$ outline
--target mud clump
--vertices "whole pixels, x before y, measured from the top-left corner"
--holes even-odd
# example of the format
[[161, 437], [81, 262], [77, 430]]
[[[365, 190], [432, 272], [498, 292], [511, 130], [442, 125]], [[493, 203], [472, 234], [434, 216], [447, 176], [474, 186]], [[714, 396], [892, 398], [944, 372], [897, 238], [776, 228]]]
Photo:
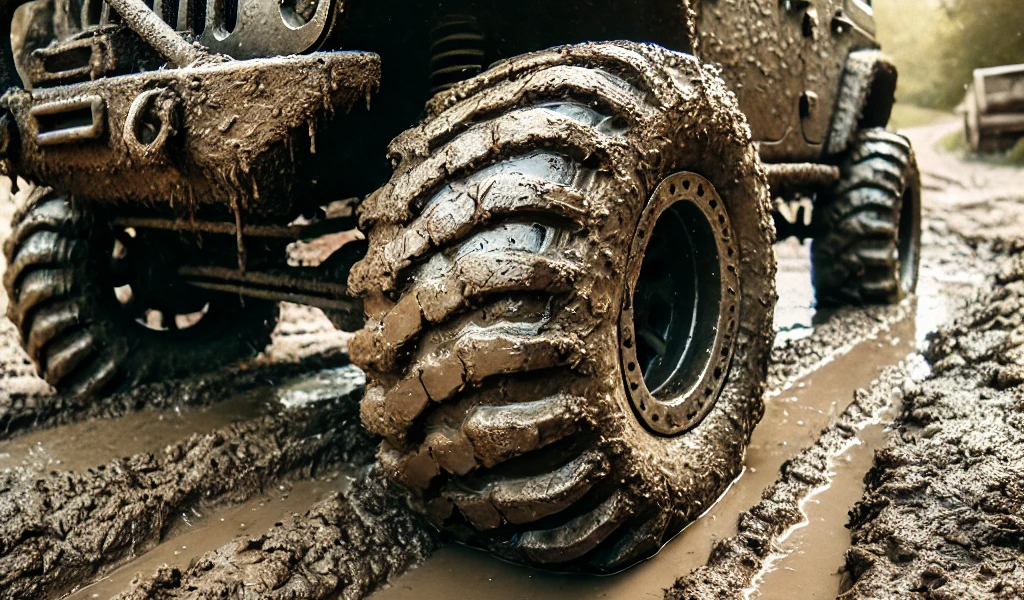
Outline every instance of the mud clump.
[[1024, 592], [1024, 564], [1020, 559], [1024, 543], [1024, 248], [1017, 242], [1007, 248], [1013, 254], [996, 277], [992, 291], [965, 307], [951, 325], [931, 336], [927, 357], [935, 372], [907, 395], [904, 410], [898, 421], [899, 435], [876, 456], [875, 465], [866, 478], [867, 493], [851, 512], [852, 546], [846, 557], [843, 599], [896, 598], [1019, 598]]
[[278, 412], [171, 445], [156, 455], [147, 453], [116, 460], [83, 473], [54, 471], [40, 478], [35, 471], [17, 468], [0, 473], [0, 600], [55, 597], [129, 556], [147, 551], [169, 530], [177, 514], [192, 508], [245, 500], [281, 476], [292, 473], [307, 473], [321, 466], [342, 462], [369, 463], [372, 443], [358, 426], [357, 398], [345, 397], [300, 409]]
[[326, 499], [286, 525], [280, 524], [262, 537], [244, 539], [203, 555], [184, 571], [164, 566], [151, 576], [135, 580], [128, 591], [118, 596], [116, 600], [170, 600], [174, 599], [207, 600], [227, 598], [250, 599], [308, 599], [329, 597], [362, 598], [379, 588], [391, 578], [426, 558], [437, 545], [436, 537], [406, 506], [403, 493], [384, 480], [376, 468], [371, 468], [368, 474], [356, 482], [347, 494]]

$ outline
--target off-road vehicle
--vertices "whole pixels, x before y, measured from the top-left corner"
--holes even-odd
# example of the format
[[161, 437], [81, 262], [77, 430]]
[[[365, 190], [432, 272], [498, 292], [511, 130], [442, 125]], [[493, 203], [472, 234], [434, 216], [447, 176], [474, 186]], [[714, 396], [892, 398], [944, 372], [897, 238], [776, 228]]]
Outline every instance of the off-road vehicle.
[[965, 135], [971, 151], [975, 153], [997, 153], [1013, 147], [1024, 135], [1024, 63], [975, 70], [964, 101], [965, 111], [964, 117]]
[[[613, 572], [648, 556], [711, 505], [737, 475], [752, 430], [761, 417], [776, 298], [773, 240], [790, 235], [812, 240], [813, 277], [819, 304], [894, 302], [915, 289], [921, 189], [908, 140], [887, 131], [897, 72], [877, 48], [870, 6], [859, 0], [546, 1], [170, 0], [3, 0], [3, 22], [15, 36], [4, 57], [1, 144], [6, 172], [41, 185], [16, 216], [5, 247], [10, 315], [41, 375], [62, 393], [95, 396], [154, 379], [192, 373], [256, 354], [267, 343], [280, 300], [320, 307], [341, 327], [356, 331], [350, 357], [369, 374], [361, 411], [366, 428], [382, 437], [380, 468], [411, 489], [414, 507], [452, 537], [518, 562], [566, 570]], [[353, 228], [365, 233], [316, 264], [288, 262], [296, 244], [335, 239]]]

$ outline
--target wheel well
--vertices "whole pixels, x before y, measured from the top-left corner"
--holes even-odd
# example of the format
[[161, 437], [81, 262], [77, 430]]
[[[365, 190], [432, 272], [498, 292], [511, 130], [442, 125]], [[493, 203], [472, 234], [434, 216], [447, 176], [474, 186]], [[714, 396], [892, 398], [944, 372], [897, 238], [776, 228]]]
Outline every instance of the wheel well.
[[895, 93], [897, 86], [898, 74], [896, 69], [889, 64], [878, 62], [876, 66], [858, 126], [858, 129], [884, 127], [888, 124], [895, 101]]
[[[382, 57], [381, 89], [372, 97], [372, 109], [367, 113], [358, 110], [351, 118], [341, 114], [322, 130], [312, 168], [318, 173], [319, 187], [329, 195], [344, 189], [343, 196], [363, 196], [383, 183], [391, 172], [385, 157], [388, 142], [420, 119], [433, 90], [453, 81], [431, 81], [437, 69], [431, 32], [446, 16], [470, 17], [485, 38], [464, 49], [468, 53], [481, 50], [478, 66], [484, 68], [496, 61], [555, 46], [596, 41], [621, 40], [655, 43], [679, 52], [692, 53], [692, 13], [679, 0], [653, 0], [642, 3], [624, 3], [617, 0], [553, 3], [541, 0], [439, 0], [411, 3], [401, 0], [346, 2], [345, 10], [324, 49], [349, 49], [374, 52]], [[476, 73], [469, 67], [465, 77]]]
[[878, 50], [863, 50], [850, 53], [847, 59], [840, 87], [836, 110], [826, 147], [826, 156], [836, 156], [848, 148], [857, 131], [869, 128], [884, 127], [888, 124], [894, 103], [898, 76], [897, 69], [890, 58]]

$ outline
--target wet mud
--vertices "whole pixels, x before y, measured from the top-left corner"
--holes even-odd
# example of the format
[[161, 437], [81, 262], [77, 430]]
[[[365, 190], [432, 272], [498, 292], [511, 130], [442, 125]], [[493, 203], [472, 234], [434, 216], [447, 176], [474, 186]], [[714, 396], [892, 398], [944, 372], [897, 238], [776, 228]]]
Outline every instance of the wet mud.
[[960, 311], [954, 323], [933, 336], [926, 355], [935, 373], [906, 394], [904, 410], [897, 422], [899, 434], [879, 455], [866, 479], [868, 491], [851, 513], [853, 548], [846, 554], [846, 589], [841, 599], [894, 598], [1019, 598], [1024, 592], [1024, 563], [1020, 562], [1024, 539], [1024, 470], [1024, 259], [1024, 244], [1017, 243], [989, 292]]
[[368, 463], [371, 444], [357, 423], [359, 389], [342, 397], [264, 416], [166, 446], [160, 451], [116, 459], [79, 473], [60, 470], [41, 475], [35, 469], [19, 466], [0, 472], [0, 598], [36, 598], [60, 594], [128, 556], [144, 552], [157, 543], [182, 511], [205, 510], [212, 504], [243, 501], [285, 474], [314, 471], [322, 466], [341, 462]]
[[162, 569], [173, 568], [184, 570], [195, 561], [195, 557], [214, 551], [243, 536], [258, 536], [308, 510], [311, 504], [324, 500], [336, 493], [343, 493], [350, 489], [354, 474], [342, 471], [331, 471], [319, 474], [312, 478], [292, 480], [291, 476], [275, 483], [263, 492], [240, 504], [219, 506], [202, 511], [192, 509], [180, 515], [178, 521], [158, 545], [108, 574], [67, 596], [67, 600], [78, 600], [114, 597], [129, 588], [134, 580], [142, 581]]
[[[87, 400], [53, 393], [44, 383], [38, 383], [37, 389], [28, 391], [0, 392], [0, 440], [22, 431], [67, 424], [94, 418], [110, 418], [128, 414], [146, 408], [161, 410], [208, 406], [239, 394], [256, 393], [312, 371], [347, 364], [347, 358], [336, 350], [330, 353], [314, 355], [287, 362], [250, 363], [224, 369], [211, 374], [187, 379], [158, 382], [96, 400]], [[12, 355], [21, 356], [20, 348], [12, 343]], [[17, 339], [12, 326], [10, 334], [2, 337]]]
[[225, 598], [253, 599], [318, 598], [362, 598], [430, 553], [436, 545], [436, 539], [422, 521], [405, 507], [403, 492], [387, 482], [375, 468], [354, 483], [348, 494], [332, 496], [286, 524], [278, 525], [261, 537], [243, 539], [201, 557], [185, 570], [173, 567], [161, 567], [153, 576], [136, 581], [118, 600], [167, 600], [174, 599], [209, 600]]
[[706, 564], [678, 580], [665, 596], [671, 600], [721, 598], [737, 597], [754, 584], [756, 579], [782, 551], [779, 545], [786, 532], [806, 521], [803, 505], [814, 492], [830, 485], [833, 475], [833, 461], [851, 444], [856, 443], [858, 433], [901, 395], [906, 379], [904, 372], [896, 368], [886, 370], [868, 391], [859, 390], [853, 401], [821, 435], [814, 444], [783, 464], [780, 478], [766, 489], [760, 502], [739, 515], [736, 535], [718, 542], [714, 547]]
[[892, 433], [890, 425], [899, 407], [891, 406], [861, 430], [842, 452], [831, 460], [832, 480], [828, 486], [814, 489], [802, 503], [801, 509], [805, 516], [804, 521], [792, 527], [779, 538], [776, 553], [755, 577], [755, 583], [743, 591], [745, 598], [767, 600], [797, 598], [804, 600], [832, 600], [840, 586], [840, 569], [844, 563], [844, 554], [851, 544], [849, 531], [845, 526], [849, 519], [848, 510], [862, 495], [864, 490], [863, 476], [871, 466], [875, 452], [884, 446]]

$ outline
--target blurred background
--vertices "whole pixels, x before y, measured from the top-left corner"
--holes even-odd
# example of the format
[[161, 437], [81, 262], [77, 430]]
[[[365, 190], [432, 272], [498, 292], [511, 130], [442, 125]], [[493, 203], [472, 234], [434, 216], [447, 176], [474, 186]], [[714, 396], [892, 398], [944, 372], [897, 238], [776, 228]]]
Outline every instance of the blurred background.
[[[1024, 63], [1024, 2], [1020, 0], [875, 0], [874, 4], [880, 41], [885, 52], [894, 58], [899, 68], [898, 104], [893, 116], [893, 127], [902, 128], [925, 124], [953, 112], [963, 101], [974, 69]], [[1024, 165], [1024, 143], [1018, 145], [1008, 158]], [[942, 142], [951, 150], [957, 149], [955, 135]]]

